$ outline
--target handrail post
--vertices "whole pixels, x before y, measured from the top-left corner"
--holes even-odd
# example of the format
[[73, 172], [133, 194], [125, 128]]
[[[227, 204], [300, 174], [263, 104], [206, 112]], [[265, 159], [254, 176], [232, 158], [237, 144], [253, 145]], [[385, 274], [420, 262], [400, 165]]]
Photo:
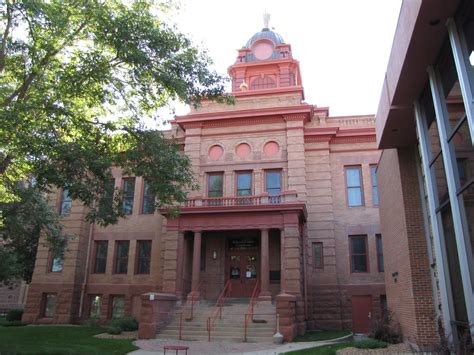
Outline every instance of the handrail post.
[[210, 330], [211, 332], [210, 327], [211, 329], [210, 324], [210, 318], [208, 318], [207, 323], [208, 327], [207, 325], [208, 331], [208, 342], [210, 342]]
[[180, 321], [179, 336], [179, 340], [182, 340], [182, 334], [183, 318], [183, 312], [181, 312], [180, 315]]
[[247, 314], [245, 314], [244, 317], [244, 342], [247, 342]]
[[193, 316], [194, 300], [194, 294], [192, 294], [191, 301], [191, 315], [190, 319], [193, 320]]

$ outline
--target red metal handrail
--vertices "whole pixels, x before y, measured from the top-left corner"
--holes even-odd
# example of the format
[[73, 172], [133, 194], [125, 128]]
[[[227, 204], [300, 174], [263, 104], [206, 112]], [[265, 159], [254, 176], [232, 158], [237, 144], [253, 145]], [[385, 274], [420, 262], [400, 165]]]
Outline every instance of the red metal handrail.
[[252, 293], [252, 296], [250, 300], [244, 320], [244, 340], [246, 343], [247, 339], [247, 332], [248, 322], [250, 318], [253, 322], [254, 311], [254, 307], [258, 297], [260, 293], [259, 280], [257, 280], [254, 289]]
[[[188, 301], [180, 314], [180, 320], [179, 335], [179, 339], [182, 340], [183, 320], [183, 313], [184, 315], [188, 309], [189, 312], [189, 316], [184, 319], [187, 321], [191, 321], [193, 320], [194, 312], [194, 304], [198, 302], [199, 298], [194, 295], [196, 294], [192, 293], [191, 294], [191, 299], [190, 304]], [[199, 281], [198, 288], [199, 292], [201, 293], [202, 284], [202, 280]]]
[[212, 328], [217, 318], [217, 317], [222, 318], [222, 306], [224, 305], [227, 295], [231, 292], [232, 286], [231, 280], [229, 279], [226, 283], [224, 288], [219, 296], [217, 300], [214, 308], [207, 320], [208, 341], [210, 341]]

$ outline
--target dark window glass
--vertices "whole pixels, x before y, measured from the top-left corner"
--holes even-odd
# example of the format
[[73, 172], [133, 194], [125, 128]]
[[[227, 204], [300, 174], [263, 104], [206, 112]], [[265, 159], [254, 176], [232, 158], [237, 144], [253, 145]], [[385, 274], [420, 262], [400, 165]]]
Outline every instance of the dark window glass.
[[102, 203], [110, 210], [113, 206], [113, 201], [115, 185], [115, 179], [110, 179], [107, 183], [105, 187], [104, 195], [103, 196]]
[[314, 250], [314, 267], [317, 269], [322, 269], [324, 268], [323, 251], [323, 244], [322, 242], [318, 242], [313, 244]]
[[69, 216], [70, 214], [71, 209], [72, 205], [72, 198], [70, 197], [68, 189], [64, 188], [61, 195], [60, 211], [60, 215], [63, 216]]
[[57, 296], [56, 294], [44, 294], [44, 317], [52, 317], [54, 316], [56, 312]]
[[129, 241], [117, 241], [116, 243], [115, 264], [115, 273], [122, 274], [126, 274], [128, 269], [128, 261], [129, 245]]
[[137, 241], [137, 274], [149, 274], [150, 272], [151, 249], [151, 242], [150, 240], [147, 240], [143, 241]]
[[123, 295], [114, 295], [116, 296], [112, 296], [112, 310], [111, 314], [112, 318], [123, 318], [125, 314], [124, 312], [125, 298]]
[[250, 173], [238, 173], [237, 176], [237, 196], [248, 196], [252, 194], [251, 188], [252, 180], [252, 174]]
[[143, 194], [142, 209], [142, 213], [145, 214], [153, 214], [154, 212], [155, 195], [150, 191], [149, 183], [145, 180], [144, 183]]
[[130, 178], [128, 179], [124, 179], [123, 188], [123, 210], [124, 214], [129, 215], [131, 215], [133, 211], [134, 194], [135, 186], [135, 180], [134, 178]]
[[105, 273], [106, 271], [107, 252], [108, 250], [108, 241], [96, 241], [95, 244], [95, 256], [94, 273]]
[[367, 272], [368, 270], [367, 256], [366, 243], [366, 236], [351, 236], [350, 239], [351, 263], [351, 271], [355, 273], [360, 272]]
[[363, 206], [362, 190], [361, 167], [350, 167], [346, 169], [346, 178], [347, 190], [348, 206], [350, 207]]
[[373, 198], [373, 202], [374, 206], [378, 206], [379, 202], [378, 193], [377, 181], [376, 172], [377, 168], [376, 166], [372, 166], [371, 169], [371, 178], [372, 186]]
[[377, 234], [376, 237], [376, 245], [377, 253], [378, 271], [380, 272], [384, 272], [384, 261], [382, 243], [382, 239], [381, 235]]
[[100, 318], [102, 302], [102, 296], [100, 295], [91, 295], [90, 298], [90, 310], [89, 314], [90, 318]]
[[266, 192], [270, 194], [271, 195], [279, 195], [281, 192], [281, 172], [279, 171], [268, 171], [265, 173], [266, 183]]
[[208, 196], [211, 197], [222, 197], [223, 195], [223, 175], [221, 174], [213, 174], [208, 176]]

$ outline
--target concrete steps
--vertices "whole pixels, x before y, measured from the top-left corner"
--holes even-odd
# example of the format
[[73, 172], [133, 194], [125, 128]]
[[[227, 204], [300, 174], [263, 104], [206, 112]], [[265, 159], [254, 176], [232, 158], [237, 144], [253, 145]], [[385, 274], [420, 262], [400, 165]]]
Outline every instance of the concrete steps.
[[[211, 341], [231, 341], [240, 342], [244, 340], [244, 334], [245, 330], [244, 321], [245, 313], [247, 312], [248, 300], [237, 299], [237, 301], [231, 300], [227, 301], [222, 310], [222, 318], [217, 318], [213, 325], [211, 333]], [[255, 316], [254, 317], [255, 322], [249, 322], [247, 332], [247, 342], [271, 342], [276, 328], [275, 306], [267, 302], [263, 303], [257, 303], [254, 309]], [[192, 321], [187, 321], [183, 319], [182, 340], [208, 341], [207, 320], [214, 308], [214, 304], [204, 301], [194, 308], [194, 316]], [[177, 309], [169, 325], [160, 331], [157, 335], [157, 339], [179, 339], [180, 323], [180, 315], [181, 309]], [[259, 315], [262, 313], [266, 315]]]

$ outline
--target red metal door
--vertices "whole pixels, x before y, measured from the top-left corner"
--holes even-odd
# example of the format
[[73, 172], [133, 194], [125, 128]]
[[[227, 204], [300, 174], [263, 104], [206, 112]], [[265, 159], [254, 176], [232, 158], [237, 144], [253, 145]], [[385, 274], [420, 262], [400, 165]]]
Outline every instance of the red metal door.
[[369, 294], [365, 296], [352, 296], [352, 307], [353, 329], [353, 333], [369, 333], [371, 327], [372, 313], [372, 298]]

